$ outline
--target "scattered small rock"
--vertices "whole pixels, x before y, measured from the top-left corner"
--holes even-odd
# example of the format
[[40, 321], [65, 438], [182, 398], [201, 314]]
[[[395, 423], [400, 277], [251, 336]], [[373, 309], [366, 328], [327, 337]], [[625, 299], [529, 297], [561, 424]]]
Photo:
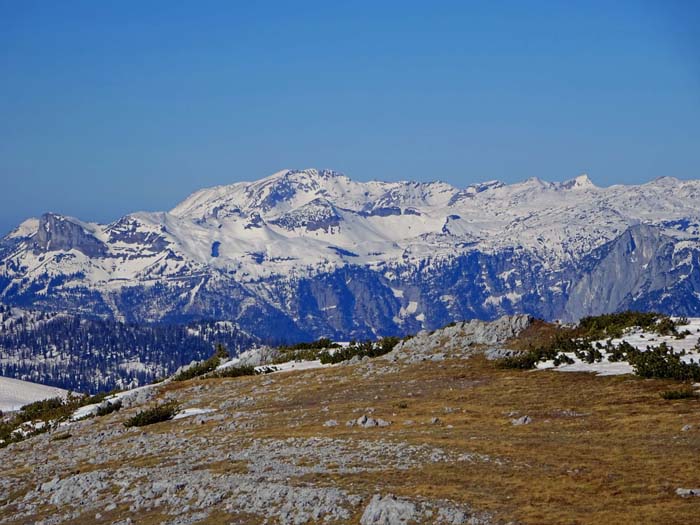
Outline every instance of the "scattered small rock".
[[677, 495], [685, 498], [686, 497], [700, 497], [700, 488], [692, 489], [682, 488], [678, 488], [677, 487], [676, 492]]
[[391, 422], [383, 420], [379, 418], [374, 418], [363, 415], [355, 420], [351, 420], [346, 423], [346, 426], [359, 426], [364, 428], [377, 427], [385, 427], [391, 425]]
[[525, 415], [518, 418], [517, 418], [511, 420], [511, 424], [515, 426], [524, 425], [530, 424], [533, 421], [531, 417], [527, 415]]

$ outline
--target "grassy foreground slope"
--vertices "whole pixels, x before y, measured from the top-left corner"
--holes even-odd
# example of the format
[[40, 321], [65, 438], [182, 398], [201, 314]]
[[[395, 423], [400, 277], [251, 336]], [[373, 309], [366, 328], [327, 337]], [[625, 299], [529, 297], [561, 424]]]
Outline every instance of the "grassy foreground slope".
[[[626, 376], [597, 377], [592, 374], [506, 369], [479, 355], [470, 358], [411, 364], [391, 363], [380, 358], [353, 365], [268, 375], [173, 382], [161, 387], [151, 404], [175, 399], [184, 408], [216, 409], [205, 417], [176, 419], [126, 431], [121, 424], [137, 412], [136, 407], [72, 425], [67, 435], [42, 435], [0, 451], [4, 478], [12, 485], [0, 494], [0, 523], [22, 524], [59, 516], [62, 523], [112, 523], [130, 516], [134, 523], [154, 524], [173, 521], [172, 507], [157, 505], [135, 509], [123, 489], [108, 480], [134, 471], [134, 487], [143, 493], [173, 469], [233, 480], [263, 479], [281, 471], [289, 488], [326, 487], [361, 496], [362, 502], [350, 507], [350, 515], [332, 523], [358, 523], [373, 494], [392, 494], [410, 501], [449, 501], [488, 516], [492, 523], [565, 524], [688, 524], [698, 521], [700, 498], [681, 498], [675, 489], [700, 486], [696, 462], [700, 451], [700, 404], [697, 399], [664, 400], [659, 393], [679, 386], [677, 381]], [[53, 504], [48, 495], [41, 500], [35, 488], [53, 479], [67, 479], [92, 473], [105, 473], [105, 485], [93, 494], [84, 494], [79, 504]], [[225, 498], [207, 505], [197, 523], [264, 523], [266, 514], [227, 503]], [[365, 414], [389, 422], [389, 426], [367, 428], [345, 424]], [[251, 452], [267, 446], [275, 462], [262, 466]], [[448, 459], [402, 460], [417, 457], [422, 450], [441, 450]], [[536, 340], [550, 326], [536, 325], [522, 336]], [[310, 449], [330, 443], [336, 448], [318, 457]], [[398, 454], [373, 457], [366, 450], [392, 450], [395, 444]], [[513, 421], [527, 414], [532, 422], [514, 426]], [[28, 515], [26, 504], [39, 501]], [[273, 514], [270, 523], [283, 522]]]

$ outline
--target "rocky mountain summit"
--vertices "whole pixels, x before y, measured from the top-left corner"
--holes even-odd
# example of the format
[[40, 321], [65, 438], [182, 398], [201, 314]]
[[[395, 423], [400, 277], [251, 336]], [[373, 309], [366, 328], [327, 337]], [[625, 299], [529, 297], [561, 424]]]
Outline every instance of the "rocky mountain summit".
[[331, 170], [285, 170], [254, 182], [243, 182], [197, 191], [169, 212], [133, 213], [105, 226], [50, 213], [26, 221], [0, 241], [0, 299], [4, 304], [104, 317], [130, 322], [181, 322], [205, 318], [234, 321], [245, 332], [268, 341], [296, 341], [328, 336], [340, 341], [428, 331], [462, 319], [494, 319], [507, 314], [524, 313], [545, 319], [576, 320], [582, 316], [630, 308], [684, 315], [700, 314], [700, 181], [662, 178], [637, 186], [596, 187], [586, 175], [556, 184], [534, 178], [509, 185], [494, 181], [458, 188], [442, 182], [358, 182]]

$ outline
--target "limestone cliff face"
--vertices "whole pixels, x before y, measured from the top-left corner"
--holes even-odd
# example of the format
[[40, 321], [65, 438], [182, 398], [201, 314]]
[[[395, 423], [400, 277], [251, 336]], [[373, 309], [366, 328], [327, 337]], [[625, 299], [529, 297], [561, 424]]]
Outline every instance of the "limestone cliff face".
[[[697, 252], [677, 250], [673, 239], [661, 233], [658, 228], [646, 225], [638, 225], [629, 229], [602, 249], [601, 258], [587, 271], [583, 273], [578, 281], [572, 288], [562, 316], [566, 320], [576, 320], [583, 316], [617, 311], [629, 308], [638, 308], [642, 309], [658, 307], [655, 303], [665, 295], [671, 296], [679, 285], [689, 278], [688, 284], [697, 279], [697, 266], [692, 264], [693, 258], [697, 259]], [[687, 296], [685, 302], [687, 311], [673, 313], [694, 314], [697, 308], [697, 296], [691, 293]]]
[[67, 251], [73, 249], [80, 251], [89, 257], [104, 257], [107, 253], [107, 249], [104, 244], [81, 225], [66, 218], [52, 213], [47, 213], [40, 218], [38, 230], [33, 241], [34, 252], [39, 253], [51, 251]]

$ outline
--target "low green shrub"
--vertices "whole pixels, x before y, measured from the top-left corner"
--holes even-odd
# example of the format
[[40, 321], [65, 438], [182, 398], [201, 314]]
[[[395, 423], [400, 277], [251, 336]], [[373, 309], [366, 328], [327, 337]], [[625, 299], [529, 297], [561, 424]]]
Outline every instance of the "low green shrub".
[[298, 343], [293, 345], [283, 346], [278, 348], [279, 353], [278, 357], [273, 360], [272, 364], [280, 364], [292, 361], [310, 361], [320, 359], [320, 355], [332, 349], [342, 348], [340, 344], [334, 342], [328, 338], [321, 338], [316, 341]]
[[654, 331], [662, 335], [675, 332], [676, 323], [671, 318], [652, 312], [625, 311], [616, 313], [585, 317], [580, 320], [578, 328], [582, 336], [591, 339], [600, 339], [608, 337], [618, 338], [623, 335], [625, 329], [637, 326], [648, 331]]
[[535, 368], [537, 363], [541, 360], [539, 354], [534, 351], [528, 351], [516, 355], [497, 360], [496, 364], [499, 368], [512, 369], [519, 369], [526, 370]]
[[546, 344], [538, 346], [522, 353], [509, 357], [498, 360], [496, 364], [499, 368], [522, 369], [531, 369], [535, 368], [538, 362], [553, 360], [556, 367], [562, 364], [570, 364], [574, 361], [564, 353], [575, 353], [578, 355], [594, 355], [601, 353], [589, 343], [582, 340], [570, 338], [563, 335], [558, 335], [553, 340]]
[[173, 376], [173, 381], [184, 381], [207, 374], [214, 371], [221, 364], [222, 360], [226, 359], [230, 356], [224, 346], [219, 344], [216, 348], [214, 355], [204, 361], [195, 364], [181, 371]]
[[334, 343], [331, 339], [327, 338], [321, 338], [316, 341], [310, 342], [305, 342], [299, 343], [292, 345], [280, 347], [279, 350], [283, 352], [289, 351], [306, 350], [319, 350], [333, 348], [338, 348], [341, 346], [337, 343]]
[[279, 355], [272, 361], [272, 364], [280, 364], [292, 361], [310, 361], [319, 359], [320, 354], [328, 349], [299, 349], [295, 350], [287, 349], [279, 349], [280, 351]]
[[[57, 397], [30, 403], [21, 407], [18, 411], [0, 423], [0, 448], [7, 446], [11, 443], [21, 441], [31, 436], [45, 432], [58, 425], [58, 423], [69, 418], [72, 414], [90, 396], [77, 396], [70, 393], [65, 397]], [[28, 431], [18, 432], [28, 422], [41, 422], [45, 424]]]
[[555, 367], [557, 367], [561, 365], [572, 364], [574, 363], [574, 360], [567, 355], [563, 353], [560, 354], [559, 354], [553, 359], [553, 363]]
[[30, 403], [21, 407], [18, 416], [23, 422], [34, 421], [38, 420], [45, 421], [51, 419], [57, 419], [65, 415], [69, 409], [67, 401], [61, 397], [56, 397]]
[[175, 402], [167, 402], [139, 412], [124, 422], [124, 426], [128, 428], [145, 426], [173, 419], [179, 410], [179, 404]]
[[603, 355], [598, 348], [593, 347], [593, 345], [589, 344], [586, 348], [576, 349], [574, 352], [577, 358], [586, 363], [591, 364], [595, 362], [599, 362], [603, 359]]
[[[656, 313], [627, 311], [623, 312], [582, 318], [576, 328], [563, 330], [550, 342], [514, 356], [500, 360], [497, 365], [503, 368], [524, 369], [535, 368], [538, 362], [552, 360], [555, 366], [572, 363], [572, 359], [564, 353], [572, 353], [583, 362], [590, 364], [601, 361], [606, 357], [611, 362], [628, 361], [634, 368], [637, 375], [650, 378], [669, 378], [683, 380], [700, 380], [700, 364], [682, 362], [681, 358], [682, 353], [676, 353], [664, 343], [656, 347], [650, 347], [643, 353], [624, 340], [616, 346], [612, 344], [612, 339], [622, 337], [626, 329], [636, 327], [662, 335], [672, 335], [681, 339], [691, 333], [686, 330], [679, 332], [678, 327], [688, 324], [688, 320], [681, 318], [675, 321], [669, 317]], [[605, 344], [601, 343], [598, 339], [607, 339]]]
[[355, 357], [363, 358], [365, 357], [374, 358], [388, 353], [402, 340], [397, 337], [385, 337], [376, 342], [368, 341], [360, 343], [353, 342], [348, 346], [344, 348], [338, 348], [333, 352], [325, 351], [320, 354], [319, 358], [322, 364], [334, 364], [349, 360]]
[[653, 347], [647, 347], [647, 350], [643, 352], [638, 350], [628, 352], [627, 359], [634, 368], [636, 374], [641, 377], [650, 378], [666, 378], [686, 381], [687, 380], [700, 381], [700, 366], [696, 363], [687, 363], [681, 360], [681, 355], [675, 353], [672, 348], [662, 342], [660, 345]]
[[214, 372], [207, 377], [224, 378], [229, 378], [245, 376], [256, 375], [257, 373], [254, 366], [230, 366]]
[[98, 404], [104, 401], [107, 397], [113, 393], [116, 393], [116, 391], [112, 392], [101, 392], [91, 396], [90, 395], [86, 395], [82, 398], [80, 402], [80, 406], [84, 406], [94, 404]]
[[122, 408], [122, 404], [121, 399], [113, 402], [104, 402], [97, 407], [95, 414], [98, 418], [120, 410]]

